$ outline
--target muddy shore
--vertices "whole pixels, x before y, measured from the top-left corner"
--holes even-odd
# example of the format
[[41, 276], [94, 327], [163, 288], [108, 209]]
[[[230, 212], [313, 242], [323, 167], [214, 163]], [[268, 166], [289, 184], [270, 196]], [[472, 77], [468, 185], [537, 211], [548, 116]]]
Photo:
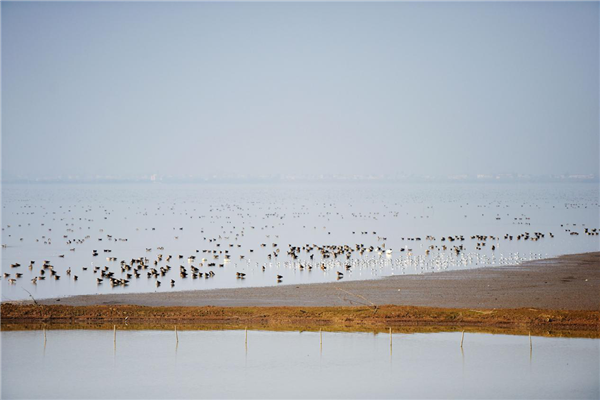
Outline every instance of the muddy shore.
[[395, 276], [375, 280], [295, 285], [281, 285], [273, 287], [262, 287], [189, 291], [166, 293], [142, 293], [76, 296], [58, 299], [49, 299], [37, 302], [44, 304], [56, 304], [77, 306], [106, 305], [179, 306], [264, 307], [294, 306], [309, 307], [321, 307], [371, 305], [391, 305], [483, 309], [531, 308], [557, 310], [600, 310], [600, 252], [594, 252], [533, 261], [514, 266], [489, 267], [469, 270], [451, 271], [419, 275]]

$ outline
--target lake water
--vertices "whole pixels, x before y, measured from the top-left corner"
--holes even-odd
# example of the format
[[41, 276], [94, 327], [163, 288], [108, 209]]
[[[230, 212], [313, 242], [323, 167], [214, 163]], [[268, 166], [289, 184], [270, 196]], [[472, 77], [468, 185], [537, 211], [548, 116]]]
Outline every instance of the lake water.
[[394, 334], [391, 348], [388, 334], [348, 333], [323, 333], [322, 347], [318, 332], [279, 332], [249, 331], [246, 346], [244, 331], [179, 331], [177, 342], [173, 331], [118, 331], [115, 346], [112, 331], [76, 330], [58, 331], [48, 330], [46, 343], [42, 331], [26, 331], [2, 332], [2, 398], [330, 398], [582, 398], [599, 399], [599, 340], [533, 337], [531, 352], [527, 336], [515, 336], [466, 333], [461, 351], [461, 333]]
[[[539, 184], [304, 184], [257, 185], [157, 184], [55, 184], [7, 184], [2, 187], [2, 270], [2, 301], [36, 298], [43, 298], [81, 294], [191, 290], [243, 287], [369, 279], [392, 275], [412, 274], [508, 264], [565, 254], [600, 250], [600, 236], [585, 235], [585, 229], [600, 229], [598, 184], [555, 183]], [[325, 259], [316, 246], [346, 245], [356, 250]], [[113, 273], [113, 279], [128, 279], [128, 286], [115, 285], [107, 278], [98, 283], [101, 271], [94, 272], [95, 266]], [[294, 260], [288, 253], [290, 246], [314, 246], [312, 253], [301, 249]], [[158, 271], [168, 265], [172, 268], [163, 275], [147, 277], [152, 267]], [[147, 269], [130, 263], [133, 258], [146, 258]], [[48, 269], [41, 273], [46, 259], [60, 278], [56, 280]], [[192, 266], [202, 273], [202, 278], [193, 279]], [[186, 269], [187, 277], [180, 277], [181, 265]], [[545, 235], [534, 242], [535, 231]], [[120, 261], [133, 269], [122, 271]], [[237, 279], [237, 272], [245, 274], [245, 279]], [[463, 245], [458, 254], [453, 248]], [[356, 251], [357, 243], [365, 252]], [[140, 278], [132, 273], [137, 267]], [[488, 236], [484, 240], [473, 235]]]

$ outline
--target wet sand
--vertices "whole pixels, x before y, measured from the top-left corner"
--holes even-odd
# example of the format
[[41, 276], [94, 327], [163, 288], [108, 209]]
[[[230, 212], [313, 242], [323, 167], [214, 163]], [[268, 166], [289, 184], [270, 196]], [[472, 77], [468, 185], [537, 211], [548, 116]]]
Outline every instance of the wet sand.
[[388, 277], [376, 280], [297, 285], [281, 285], [274, 287], [175, 292], [171, 293], [142, 293], [76, 296], [66, 298], [37, 301], [42, 304], [55, 304], [79, 306], [102, 305], [123, 305], [160, 306], [278, 307], [283, 306], [318, 307], [373, 305], [393, 305], [447, 308], [496, 309], [534, 308], [556, 310], [600, 310], [600, 252], [561, 256], [557, 258], [529, 262], [515, 266], [490, 267], [468, 270], [440, 272], [430, 274]]

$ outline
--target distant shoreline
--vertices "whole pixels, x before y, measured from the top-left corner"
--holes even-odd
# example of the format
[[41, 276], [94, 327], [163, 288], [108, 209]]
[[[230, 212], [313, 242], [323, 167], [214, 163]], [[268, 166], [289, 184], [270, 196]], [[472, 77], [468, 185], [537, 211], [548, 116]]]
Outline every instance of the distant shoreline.
[[319, 178], [273, 177], [229, 178], [225, 177], [219, 178], [167, 178], [153, 181], [149, 178], [121, 178], [117, 179], [105, 178], [92, 179], [80, 178], [67, 179], [51, 178], [17, 178], [0, 181], [0, 185], [50, 185], [55, 184], [76, 185], [80, 184], [99, 185], [110, 184], [125, 185], [132, 184], [155, 185], [189, 184], [194, 185], [221, 185], [225, 184], [240, 185], [278, 184], [283, 185], [306, 184], [338, 184], [342, 185], [349, 184], [416, 184], [571, 184], [575, 183], [600, 184], [600, 177], [593, 174], [584, 174], [569, 176], [539, 176], [509, 177], [486, 176], [482, 178], [474, 176], [458, 177], [446, 176], [424, 177], [406, 177], [402, 178], [384, 177], [345, 177], [339, 178], [331, 177]]

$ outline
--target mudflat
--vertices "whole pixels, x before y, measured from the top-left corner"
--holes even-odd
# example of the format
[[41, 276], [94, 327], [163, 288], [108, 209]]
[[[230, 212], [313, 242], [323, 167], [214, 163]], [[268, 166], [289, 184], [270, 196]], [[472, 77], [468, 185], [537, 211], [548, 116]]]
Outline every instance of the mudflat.
[[76, 296], [57, 299], [37, 300], [41, 304], [81, 306], [102, 305], [128, 305], [172, 307], [206, 306], [229, 307], [325, 307], [390, 305], [446, 308], [501, 309], [531, 308], [554, 310], [600, 310], [600, 251], [527, 262], [519, 265], [440, 272], [418, 275], [394, 276], [375, 280], [338, 282], [321, 284], [283, 285], [272, 287], [262, 287], [189, 291], [166, 293], [142, 293]]

